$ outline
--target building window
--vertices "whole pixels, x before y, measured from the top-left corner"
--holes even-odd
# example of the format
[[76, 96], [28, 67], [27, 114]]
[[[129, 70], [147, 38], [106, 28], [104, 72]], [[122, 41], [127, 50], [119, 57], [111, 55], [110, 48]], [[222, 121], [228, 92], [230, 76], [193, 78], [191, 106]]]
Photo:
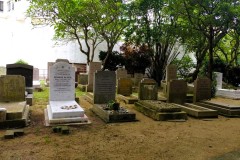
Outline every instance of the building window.
[[8, 11], [12, 10], [11, 9], [11, 2], [9, 0], [7, 3]]
[[3, 12], [3, 1], [0, 1], [0, 12]]

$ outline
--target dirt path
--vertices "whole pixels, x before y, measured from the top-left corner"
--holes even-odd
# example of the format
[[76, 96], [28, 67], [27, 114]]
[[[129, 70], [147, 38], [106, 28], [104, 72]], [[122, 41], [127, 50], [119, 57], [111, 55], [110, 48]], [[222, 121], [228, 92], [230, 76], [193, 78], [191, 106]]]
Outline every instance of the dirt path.
[[[66, 160], [70, 159], [77, 160], [113, 160], [117, 159], [122, 160], [197, 160], [204, 160], [220, 156], [232, 152], [240, 151], [240, 118], [228, 118], [220, 116], [218, 119], [206, 120], [199, 120], [190, 117], [186, 122], [163, 122], [155, 121], [143, 115], [135, 110], [133, 105], [126, 106], [135, 113], [139, 122], [122, 123], [106, 124], [94, 114], [90, 111], [91, 105], [81, 97], [80, 100], [81, 106], [85, 108], [86, 112], [93, 124], [86, 126], [80, 126], [70, 127], [71, 133], [67, 135], [52, 133], [51, 127], [45, 127], [43, 124], [43, 110], [46, 106], [46, 103], [36, 104], [31, 107], [31, 125], [25, 128], [25, 136], [7, 140], [2, 138], [0, 141], [0, 159], [3, 160], [21, 160], [46, 160], [51, 159]], [[5, 130], [0, 130], [0, 137], [4, 136]]]

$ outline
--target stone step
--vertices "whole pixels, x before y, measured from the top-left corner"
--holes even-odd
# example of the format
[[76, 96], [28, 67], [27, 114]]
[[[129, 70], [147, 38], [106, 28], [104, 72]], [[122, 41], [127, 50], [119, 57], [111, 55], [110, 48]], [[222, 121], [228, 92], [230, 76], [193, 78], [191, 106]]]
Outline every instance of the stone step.
[[210, 109], [217, 110], [219, 114], [220, 114], [224, 116], [231, 117], [240, 117], [240, 109], [233, 108], [225, 106], [222, 106], [218, 104], [213, 104], [212, 102], [212, 104], [201, 101], [202, 102], [197, 102], [196, 104], [200, 106], [202, 106]]
[[186, 103], [182, 105], [178, 104], [173, 104], [182, 108], [181, 109], [181, 110], [186, 112], [188, 115], [198, 118], [217, 118], [218, 116], [218, 111], [210, 109], [203, 107], [193, 104], [189, 103]]

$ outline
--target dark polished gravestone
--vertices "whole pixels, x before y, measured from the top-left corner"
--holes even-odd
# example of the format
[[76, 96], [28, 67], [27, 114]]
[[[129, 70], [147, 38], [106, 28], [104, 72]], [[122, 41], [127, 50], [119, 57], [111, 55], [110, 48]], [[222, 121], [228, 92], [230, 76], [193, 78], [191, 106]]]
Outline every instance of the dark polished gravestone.
[[26, 87], [33, 87], [33, 66], [25, 64], [7, 64], [6, 69], [7, 67], [7, 75], [21, 75], [25, 77], [25, 83]]
[[114, 101], [115, 101], [116, 97], [116, 73], [113, 71], [97, 71], [95, 74], [94, 78], [93, 91], [93, 103], [92, 111], [98, 115], [101, 119], [108, 123], [117, 122], [123, 122], [136, 121], [136, 118], [135, 113], [128, 111], [125, 107], [121, 106], [114, 110], [109, 107], [109, 102]]
[[157, 83], [152, 79], [144, 79], [140, 82], [139, 87], [139, 101], [137, 102], [135, 102], [135, 108], [139, 111], [143, 113], [145, 115], [150, 117], [155, 120], [161, 121], [174, 120], [185, 120], [187, 119], [187, 115], [186, 112], [181, 111], [181, 108], [172, 104], [163, 102], [158, 100], [158, 92]]
[[17, 75], [8, 75], [4, 76], [1, 76], [0, 79], [0, 128], [16, 128], [24, 127], [28, 124], [29, 116], [29, 107], [26, 103], [25, 96], [25, 79], [23, 76]]
[[133, 83], [131, 79], [129, 78], [119, 78], [118, 80], [117, 91], [118, 95], [117, 96], [118, 99], [123, 101], [128, 104], [133, 104], [138, 101], [137, 97], [132, 95], [132, 91]]

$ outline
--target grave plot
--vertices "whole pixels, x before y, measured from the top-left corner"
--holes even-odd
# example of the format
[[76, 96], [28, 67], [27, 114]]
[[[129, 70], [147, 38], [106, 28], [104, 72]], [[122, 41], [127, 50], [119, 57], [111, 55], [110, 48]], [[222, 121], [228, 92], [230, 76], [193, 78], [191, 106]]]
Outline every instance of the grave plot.
[[153, 119], [158, 121], [177, 120], [185, 120], [187, 119], [187, 115], [186, 112], [183, 111], [182, 112], [180, 107], [170, 103], [166, 103], [161, 101], [153, 100], [141, 100], [135, 103], [135, 105], [137, 110], [147, 116], [152, 118]]
[[222, 103], [218, 103], [212, 102], [208, 100], [204, 100], [206, 101], [201, 101], [196, 103], [197, 105], [207, 108], [215, 110], [217, 110], [219, 114], [224, 116], [231, 117], [240, 117], [240, 106], [236, 106]]
[[50, 90], [49, 105], [47, 105], [47, 110], [46, 108], [44, 112], [45, 114], [45, 125], [48, 126], [53, 126], [61, 124], [62, 125], [76, 125], [89, 124], [91, 123], [85, 113], [83, 109], [75, 100], [75, 76], [74, 69], [70, 64], [65, 61], [57, 61], [54, 65], [50, 67]]
[[181, 105], [179, 104], [173, 104], [180, 107], [182, 111], [185, 111], [188, 115], [198, 118], [218, 118], [218, 111], [211, 109], [206, 108], [198, 105], [189, 103], [186, 103]]
[[118, 80], [117, 91], [117, 95], [118, 93], [117, 97], [121, 102], [121, 100], [123, 101], [127, 104], [133, 104], [138, 101], [138, 98], [137, 97], [132, 95], [132, 89], [133, 85], [132, 84], [132, 80], [129, 78], [119, 78]]
[[158, 98], [158, 94], [157, 83], [152, 79], [143, 79], [140, 83], [139, 94], [138, 99], [139, 97], [139, 101], [135, 103], [136, 109], [141, 112], [145, 115], [150, 117], [155, 120], [161, 121], [172, 120], [177, 120], [182, 119], [180, 120], [185, 120], [187, 119], [187, 115], [186, 112], [181, 111], [181, 108], [170, 103], [167, 103], [157, 100]]
[[92, 111], [96, 114], [107, 123], [116, 122], [124, 122], [135, 121], [136, 119], [135, 113], [133, 113], [129, 111], [123, 106], [119, 106], [119, 104], [115, 102], [116, 98], [116, 76], [115, 72], [111, 71], [97, 71], [95, 74], [93, 89], [93, 104]]
[[23, 76], [17, 75], [7, 75], [5, 76], [1, 76], [0, 79], [0, 128], [19, 128], [27, 126], [29, 121], [29, 107], [26, 103], [25, 96], [25, 79]]

